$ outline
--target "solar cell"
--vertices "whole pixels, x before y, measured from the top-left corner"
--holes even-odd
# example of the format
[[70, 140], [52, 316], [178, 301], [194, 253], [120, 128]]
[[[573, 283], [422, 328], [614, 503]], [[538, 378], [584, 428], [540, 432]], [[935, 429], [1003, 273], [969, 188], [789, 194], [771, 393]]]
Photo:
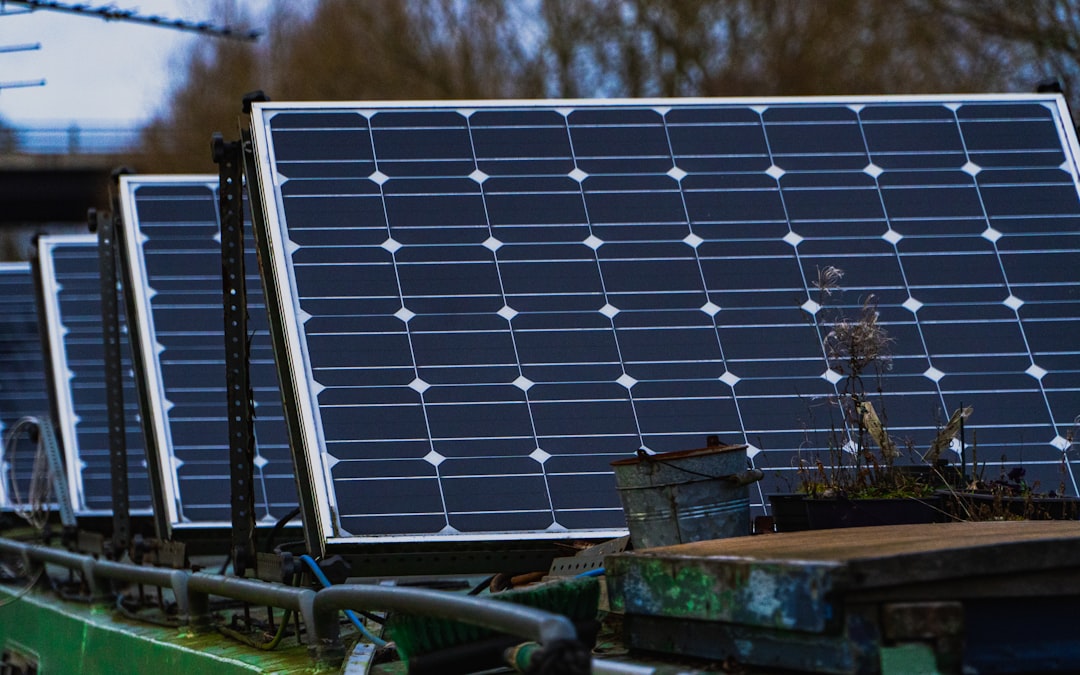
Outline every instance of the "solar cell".
[[[105, 395], [105, 374], [98, 245], [96, 235], [45, 235], [38, 239], [38, 270], [42, 292], [42, 310], [47, 328], [45, 340], [51, 380], [49, 384], [56, 407], [58, 432], [64, 452], [68, 476], [68, 487], [76, 516], [107, 516], [113, 512], [110, 466], [108, 410]], [[130, 513], [148, 515], [151, 509], [150, 489], [126, 327], [121, 322], [121, 346], [128, 463]]]
[[[158, 461], [165, 503], [162, 507], [171, 528], [226, 528], [231, 523], [221, 259], [216, 176], [122, 176], [120, 184], [123, 219], [124, 267], [132, 286], [134, 346], [147, 388], [151, 456]], [[249, 243], [250, 252], [248, 293], [251, 337], [251, 375], [256, 407], [255, 509], [257, 522], [271, 525], [296, 505], [295, 484], [255, 263], [253, 243]]]
[[[0, 295], [4, 300], [4, 311], [0, 313], [0, 437], [6, 438], [6, 430], [23, 417], [32, 416], [47, 419], [49, 411], [36, 310], [33, 281], [29, 264], [24, 262], [0, 262]], [[33, 446], [28, 442], [19, 442], [15, 447], [15, 477], [18, 494], [25, 500], [28, 494], [33, 465]], [[12, 489], [10, 467], [6, 457], [0, 457], [0, 509], [7, 510], [13, 507], [16, 496]]]
[[[853, 317], [871, 295], [894, 342], [892, 367], [883, 378], [885, 416], [891, 433], [924, 450], [952, 409], [974, 406], [967, 434], [990, 473], [1019, 462], [1047, 489], [1076, 486], [1069, 438], [1080, 408], [1080, 353], [1072, 336], [1080, 325], [1080, 268], [1071, 263], [1080, 248], [1076, 137], [1061, 97], [1035, 95], [804, 99], [399, 103], [257, 103], [251, 120], [264, 213], [256, 222], [289, 393], [300, 417], [292, 432], [294, 450], [310, 467], [310, 508], [325, 543], [533, 538], [616, 533], [625, 525], [608, 463], [643, 448], [656, 453], [700, 447], [709, 432], [743, 444], [766, 477], [755, 498], [792, 483], [796, 455], [828, 448], [844, 378], [831, 367], [822, 343], [839, 311]], [[826, 295], [814, 282], [828, 266], [844, 270], [842, 289]]]

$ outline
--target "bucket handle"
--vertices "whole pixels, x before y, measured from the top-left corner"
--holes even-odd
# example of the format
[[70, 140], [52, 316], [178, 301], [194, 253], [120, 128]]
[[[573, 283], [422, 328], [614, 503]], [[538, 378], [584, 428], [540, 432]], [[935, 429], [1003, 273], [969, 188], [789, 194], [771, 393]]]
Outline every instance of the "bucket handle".
[[722, 480], [732, 483], [734, 486], [739, 487], [751, 484], [759, 481], [763, 479], [764, 475], [763, 471], [759, 469], [748, 469], [745, 471], [721, 477]]
[[753, 468], [740, 472], [720, 476], [716, 476], [691, 470], [651, 456], [645, 455], [646, 461], [661, 463], [673, 469], [708, 479], [719, 480], [731, 483], [736, 487], [748, 485], [763, 479], [764, 475], [763, 471], [759, 469]]

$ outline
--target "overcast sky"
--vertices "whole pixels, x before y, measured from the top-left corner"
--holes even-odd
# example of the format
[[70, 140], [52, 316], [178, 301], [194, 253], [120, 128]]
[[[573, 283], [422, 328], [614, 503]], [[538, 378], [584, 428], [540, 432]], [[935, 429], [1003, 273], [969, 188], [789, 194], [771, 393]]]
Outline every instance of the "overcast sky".
[[[0, 15], [0, 47], [40, 42], [41, 50], [13, 53], [0, 53], [0, 83], [45, 79], [45, 87], [0, 89], [0, 118], [12, 126], [68, 125], [72, 124], [135, 127], [147, 120], [167, 96], [170, 82], [182, 72], [183, 54], [197, 40], [216, 39], [174, 30], [42, 10], [21, 14], [12, 14], [22, 9], [8, 4], [8, 15]], [[123, 9], [135, 9], [144, 14], [201, 21], [209, 19], [213, 0], [71, 0], [68, 4], [84, 3], [96, 7], [108, 5]]]

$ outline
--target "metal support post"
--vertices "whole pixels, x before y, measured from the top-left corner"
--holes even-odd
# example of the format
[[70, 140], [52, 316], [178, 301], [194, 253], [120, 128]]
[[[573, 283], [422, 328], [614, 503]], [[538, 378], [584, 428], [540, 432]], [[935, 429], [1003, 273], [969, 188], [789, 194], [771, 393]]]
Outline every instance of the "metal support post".
[[39, 442], [45, 451], [51, 477], [53, 494], [59, 511], [61, 522], [66, 532], [74, 532], [77, 526], [69, 491], [62, 456], [51, 423], [44, 419], [37, 419], [36, 426]]
[[220, 134], [215, 134], [212, 143], [213, 161], [219, 165], [219, 205], [221, 234], [225, 348], [229, 440], [228, 447], [231, 484], [232, 528], [232, 552], [234, 572], [242, 577], [248, 569], [255, 569], [253, 460], [254, 456], [253, 404], [249, 370], [250, 358], [247, 323], [246, 280], [244, 262], [242, 152], [240, 142], [225, 142]]
[[120, 343], [116, 234], [116, 223], [113, 215], [92, 209], [89, 213], [89, 227], [98, 232], [98, 240], [106, 395], [108, 419], [109, 450], [113, 514], [112, 557], [120, 559], [130, 543], [130, 516], [127, 455], [123, 394], [123, 376]]

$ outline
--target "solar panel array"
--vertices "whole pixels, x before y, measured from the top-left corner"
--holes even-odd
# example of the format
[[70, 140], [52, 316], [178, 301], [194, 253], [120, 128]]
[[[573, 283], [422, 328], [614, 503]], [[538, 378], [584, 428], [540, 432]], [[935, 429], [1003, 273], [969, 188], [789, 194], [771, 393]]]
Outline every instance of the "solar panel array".
[[[33, 282], [29, 263], [0, 263], [0, 298], [4, 298], [4, 308], [0, 315], [0, 437], [6, 438], [6, 431], [24, 416], [32, 416], [48, 419], [49, 411], [37, 317]], [[15, 444], [15, 486], [10, 485], [11, 472], [6, 457], [0, 458], [0, 509], [11, 509], [15, 504], [14, 486], [23, 500], [27, 498], [32, 471], [34, 449], [28, 441]]]
[[[108, 405], [106, 397], [100, 274], [97, 236], [91, 235], [54, 235], [40, 237], [38, 241], [38, 267], [42, 291], [42, 307], [48, 331], [45, 340], [52, 378], [50, 385], [58, 416], [57, 433], [62, 443], [68, 475], [68, 486], [76, 516], [112, 515], [112, 502]], [[121, 344], [126, 442], [128, 457], [128, 488], [130, 513], [147, 515], [151, 508], [150, 488], [127, 332], [121, 315]]]
[[[126, 269], [134, 289], [136, 346], [148, 371], [140, 374], [148, 384], [153, 455], [160, 466], [166, 503], [162, 507], [171, 527], [227, 528], [231, 522], [221, 256], [217, 206], [217, 178], [209, 176], [123, 176], [120, 185], [124, 226]], [[255, 510], [258, 521], [272, 524], [296, 505], [296, 488], [259, 283], [254, 248], [249, 233], [248, 290], [252, 355], [250, 372], [256, 407]]]
[[[743, 444], [768, 477], [756, 496], [783, 490], [799, 453], [828, 452], [837, 398], [847, 382], [828, 360], [822, 342], [838, 316], [856, 317], [865, 299], [877, 299], [880, 323], [894, 340], [881, 409], [892, 435], [925, 450], [950, 411], [973, 405], [966, 438], [991, 469], [1020, 462], [1048, 490], [1063, 481], [1076, 493], [1070, 435], [1080, 408], [1080, 280], [1076, 138], [1060, 96], [877, 99], [585, 101], [418, 104], [256, 104], [252, 123], [264, 202], [265, 272], [280, 301], [271, 315], [283, 332], [281, 350], [301, 418], [293, 442], [310, 470], [321, 535], [328, 544], [402, 540], [536, 538], [613, 532], [625, 526], [608, 463], [643, 448], [655, 452], [700, 448], [709, 432]], [[843, 269], [842, 288], [827, 294], [815, 285], [821, 270]]]

